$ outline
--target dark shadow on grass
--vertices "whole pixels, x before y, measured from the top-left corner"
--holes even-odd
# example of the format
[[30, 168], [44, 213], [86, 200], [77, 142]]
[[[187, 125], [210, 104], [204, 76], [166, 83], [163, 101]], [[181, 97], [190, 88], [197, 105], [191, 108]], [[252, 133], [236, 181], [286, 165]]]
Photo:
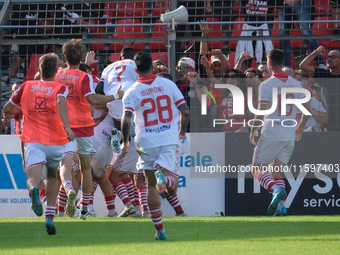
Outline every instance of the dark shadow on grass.
[[[0, 246], [2, 249], [21, 248], [41, 248], [45, 247], [78, 246], [113, 245], [117, 244], [142, 243], [156, 242], [153, 237], [155, 232], [151, 220], [111, 220], [81, 221], [77, 219], [73, 221], [56, 219], [57, 236], [48, 236], [45, 231], [43, 219], [42, 222], [0, 223]], [[258, 240], [272, 238], [278, 238], [293, 241], [306, 240], [314, 241], [323, 240], [321, 236], [328, 235], [334, 235], [334, 240], [338, 240], [340, 226], [340, 222], [314, 221], [304, 221], [298, 222], [284, 221], [258, 220], [254, 216], [254, 220], [218, 220], [221, 218], [214, 218], [217, 220], [192, 220], [188, 218], [181, 220], [177, 218], [165, 218], [164, 221], [169, 242], [184, 241], [197, 242], [218, 240], [242, 240], [249, 239]]]

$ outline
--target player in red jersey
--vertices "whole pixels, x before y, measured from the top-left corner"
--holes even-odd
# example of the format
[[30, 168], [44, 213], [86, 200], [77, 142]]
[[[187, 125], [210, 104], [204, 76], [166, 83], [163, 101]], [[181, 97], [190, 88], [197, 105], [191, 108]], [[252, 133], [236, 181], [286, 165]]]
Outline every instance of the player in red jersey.
[[[45, 225], [50, 236], [56, 234], [56, 229], [53, 220], [55, 212], [55, 203], [58, 192], [58, 182], [57, 175], [58, 165], [63, 156], [65, 144], [74, 139], [74, 134], [70, 127], [68, 116], [66, 101], [68, 91], [67, 87], [54, 81], [57, 70], [57, 56], [54, 54], [46, 54], [40, 58], [39, 64], [42, 80], [36, 81], [26, 81], [7, 103], [4, 108], [4, 113], [13, 113], [16, 105], [21, 104], [21, 108], [24, 115], [24, 121], [22, 133], [20, 139], [24, 143], [25, 159], [27, 178], [27, 185], [32, 202], [32, 208], [36, 215], [40, 216], [43, 214], [43, 210], [39, 195], [39, 190], [38, 186], [41, 179], [41, 172], [44, 164], [47, 168], [47, 182], [46, 187], [47, 205], [45, 214], [47, 219]], [[64, 124], [65, 128], [61, 125]]]

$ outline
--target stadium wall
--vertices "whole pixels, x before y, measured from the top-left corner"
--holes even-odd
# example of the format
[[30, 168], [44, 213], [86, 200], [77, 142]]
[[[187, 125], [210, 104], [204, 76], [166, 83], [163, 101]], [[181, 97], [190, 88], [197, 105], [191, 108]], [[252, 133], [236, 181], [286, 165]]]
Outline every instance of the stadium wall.
[[[224, 193], [224, 178], [201, 178], [201, 176], [192, 176], [189, 169], [197, 165], [203, 165], [212, 163], [217, 164], [224, 164], [224, 143], [220, 143], [224, 138], [224, 134], [218, 133], [203, 135], [198, 133], [189, 135], [192, 141], [200, 140], [196, 147], [191, 149], [190, 156], [188, 153], [181, 156], [180, 167], [181, 165], [180, 173], [178, 193], [181, 204], [186, 213], [190, 216], [218, 216], [224, 213]], [[35, 215], [30, 209], [31, 202], [26, 187], [26, 175], [23, 170], [22, 163], [21, 148], [19, 136], [3, 135], [0, 138], [0, 203], [0, 217], [34, 217]], [[101, 191], [98, 189], [95, 194], [94, 206], [98, 217], [106, 216], [106, 209]], [[175, 212], [166, 200], [162, 200], [162, 207], [163, 215], [168, 216], [173, 216]], [[118, 211], [122, 210], [123, 206], [120, 200], [116, 198], [116, 206]], [[205, 146], [211, 142], [215, 144], [216, 152], [211, 150], [209, 146]], [[81, 196], [79, 191], [78, 197]]]

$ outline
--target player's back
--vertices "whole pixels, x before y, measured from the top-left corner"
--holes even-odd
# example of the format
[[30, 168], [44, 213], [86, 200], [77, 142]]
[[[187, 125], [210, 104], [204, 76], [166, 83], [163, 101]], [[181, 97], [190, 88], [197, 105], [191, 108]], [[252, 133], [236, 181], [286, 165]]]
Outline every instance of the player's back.
[[163, 145], [178, 144], [179, 114], [178, 106], [185, 101], [184, 100], [183, 96], [173, 81], [152, 75], [143, 78], [139, 78], [133, 86], [128, 90], [124, 96], [124, 110], [129, 109], [135, 112], [136, 138], [135, 137], [137, 145], [146, 148], [158, 147]]
[[35, 142], [48, 145], [53, 145], [64, 144], [68, 142], [65, 130], [62, 126], [62, 122], [57, 107], [57, 95], [66, 93], [67, 89], [62, 84], [48, 81], [42, 81], [28, 81], [23, 84], [19, 91], [21, 93], [21, 105], [24, 116], [23, 132], [21, 138], [22, 142]]
[[70, 119], [70, 124], [71, 128], [76, 128], [94, 126], [94, 122], [91, 116], [90, 106], [85, 97], [90, 94], [94, 94], [93, 81], [92, 76], [80, 70], [76, 69], [63, 69], [58, 72], [56, 76], [55, 81], [66, 85], [69, 90], [69, 93], [67, 97], [67, 102]]
[[102, 78], [104, 79], [104, 92], [106, 95], [108, 91], [113, 87], [118, 87], [121, 83], [130, 82], [134, 83], [137, 79], [138, 75], [135, 70], [136, 66], [134, 61], [130, 59], [123, 59], [125, 60], [120, 60], [115, 62], [111, 64], [105, 68], [102, 74]]
[[260, 103], [268, 103], [268, 109], [272, 107], [274, 94], [272, 89], [277, 88], [277, 103], [276, 108], [274, 112], [270, 114], [265, 116], [264, 123], [261, 134], [261, 138], [264, 140], [279, 141], [289, 141], [295, 139], [295, 128], [297, 124], [296, 116], [298, 109], [295, 105], [291, 104], [286, 104], [286, 113], [284, 116], [281, 107], [281, 103], [285, 98], [289, 99], [297, 99], [302, 98], [305, 96], [304, 94], [295, 92], [287, 93], [284, 99], [281, 94], [282, 88], [302, 88], [301, 84], [297, 81], [291, 77], [285, 74], [276, 74], [271, 77], [261, 84], [259, 89], [260, 93]]

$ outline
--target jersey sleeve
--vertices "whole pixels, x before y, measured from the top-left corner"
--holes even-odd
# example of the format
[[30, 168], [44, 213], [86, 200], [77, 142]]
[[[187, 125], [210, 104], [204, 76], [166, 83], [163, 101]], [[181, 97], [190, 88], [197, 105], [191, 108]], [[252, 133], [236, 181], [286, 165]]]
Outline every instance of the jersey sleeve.
[[93, 83], [93, 79], [92, 76], [87, 74], [84, 78], [82, 84], [82, 92], [84, 96], [85, 97], [91, 94], [95, 94]]
[[57, 92], [57, 97], [60, 96], [62, 96], [66, 99], [68, 95], [68, 89], [67, 87], [63, 85]]
[[130, 89], [125, 92], [125, 93], [122, 100], [123, 102], [123, 112], [127, 111], [134, 112], [136, 107], [135, 102], [136, 100], [134, 98], [135, 92], [132, 90]]
[[23, 83], [21, 86], [10, 99], [10, 102], [14, 105], [20, 104], [22, 95], [25, 87], [26, 83]]
[[260, 91], [259, 96], [259, 103], [262, 104], [269, 104], [269, 103], [271, 99], [271, 93], [269, 93], [270, 86], [266, 85], [266, 83], [262, 83], [260, 86], [259, 91]]

